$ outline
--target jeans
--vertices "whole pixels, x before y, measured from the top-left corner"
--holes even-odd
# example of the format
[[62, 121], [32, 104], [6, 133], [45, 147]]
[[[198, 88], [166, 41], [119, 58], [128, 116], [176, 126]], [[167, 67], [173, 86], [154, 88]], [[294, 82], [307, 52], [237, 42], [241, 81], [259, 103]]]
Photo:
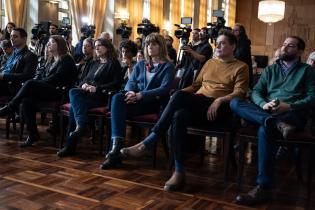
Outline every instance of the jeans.
[[211, 122], [207, 120], [207, 112], [209, 107], [215, 99], [213, 98], [209, 98], [202, 95], [198, 95], [182, 91], [178, 91], [174, 93], [162, 114], [159, 120], [153, 128], [152, 131], [159, 136], [165, 135], [170, 126], [171, 131], [170, 142], [171, 149], [174, 154], [174, 159], [180, 163], [183, 163], [186, 153], [187, 125], [205, 125], [209, 124], [209, 126], [214, 125], [223, 125], [227, 118], [231, 116], [231, 112], [229, 108], [228, 104], [222, 104], [218, 110], [217, 117], [215, 121]]
[[303, 112], [299, 111], [290, 111], [282, 113], [283, 114], [274, 115], [264, 110], [260, 107], [254, 104], [238, 98], [234, 98], [230, 103], [230, 108], [240, 117], [258, 126], [259, 126], [257, 135], [258, 139], [258, 170], [257, 183], [260, 185], [267, 186], [271, 185], [273, 174], [274, 163], [276, 151], [275, 138], [280, 136], [280, 134], [276, 128], [278, 122], [284, 122], [297, 127], [298, 130], [303, 129], [306, 123], [306, 118]]
[[140, 101], [134, 104], [126, 104], [125, 99], [125, 95], [122, 93], [118, 93], [113, 96], [111, 106], [111, 137], [114, 138], [124, 138], [126, 134], [126, 119], [128, 119], [138, 115], [150, 114], [154, 113], [158, 113], [160, 108], [160, 104], [159, 101], [155, 101], [147, 102]]

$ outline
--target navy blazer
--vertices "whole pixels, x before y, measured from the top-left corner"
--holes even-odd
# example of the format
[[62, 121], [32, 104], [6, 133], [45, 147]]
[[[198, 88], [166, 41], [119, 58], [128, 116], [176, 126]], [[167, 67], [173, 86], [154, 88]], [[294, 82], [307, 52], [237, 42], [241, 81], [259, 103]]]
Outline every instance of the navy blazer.
[[166, 62], [158, 65], [157, 70], [155, 74], [152, 78], [148, 84], [146, 77], [146, 64], [144, 60], [139, 62], [135, 65], [128, 81], [125, 87], [125, 91], [130, 91], [139, 92], [143, 95], [142, 100], [145, 102], [149, 102], [164, 96], [168, 95], [172, 87], [173, 82], [175, 74], [175, 69], [174, 65], [170, 62]]

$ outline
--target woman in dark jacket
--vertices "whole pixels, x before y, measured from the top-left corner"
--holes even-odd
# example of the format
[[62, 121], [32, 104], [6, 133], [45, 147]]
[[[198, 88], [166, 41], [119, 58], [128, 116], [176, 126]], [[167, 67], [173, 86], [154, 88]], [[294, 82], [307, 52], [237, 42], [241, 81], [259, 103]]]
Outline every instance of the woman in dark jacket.
[[235, 58], [246, 63], [248, 65], [249, 69], [249, 80], [250, 78], [249, 85], [251, 89], [253, 86], [253, 71], [252, 67], [251, 50], [251, 42], [246, 33], [245, 27], [239, 23], [237, 23], [234, 25], [233, 32], [237, 39], [237, 43], [235, 53]]
[[74, 85], [77, 75], [77, 71], [74, 60], [72, 58], [68, 53], [68, 51], [65, 40], [60, 35], [51, 35], [48, 44], [48, 50], [54, 58], [54, 62], [45, 68], [45, 73], [36, 79], [28, 80], [22, 87], [13, 99], [5, 106], [0, 109], [0, 116], [4, 116], [18, 109], [21, 102], [22, 104], [23, 117], [30, 135], [25, 142], [21, 144], [21, 147], [31, 146], [39, 137], [36, 124], [36, 112], [38, 103], [44, 101], [54, 101], [61, 100], [62, 95], [62, 91], [56, 87], [70, 86]]
[[86, 76], [80, 83], [78, 88], [71, 89], [69, 94], [71, 106], [69, 117], [69, 137], [68, 137], [64, 148], [56, 154], [60, 157], [72, 155], [75, 153], [77, 140], [85, 133], [88, 121], [88, 110], [96, 107], [105, 106], [107, 102], [107, 91], [120, 90], [122, 82], [122, 77], [120, 64], [117, 59], [117, 55], [114, 47], [109, 40], [101, 39], [97, 39], [95, 42], [95, 48], [96, 54], [99, 59], [89, 66], [91, 67]]

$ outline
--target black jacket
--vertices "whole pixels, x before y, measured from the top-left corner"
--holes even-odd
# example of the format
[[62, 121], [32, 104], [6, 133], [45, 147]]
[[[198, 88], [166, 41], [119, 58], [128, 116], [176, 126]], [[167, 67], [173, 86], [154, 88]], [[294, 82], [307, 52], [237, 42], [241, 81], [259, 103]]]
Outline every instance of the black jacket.
[[23, 54], [22, 58], [17, 61], [13, 67], [13, 68], [9, 74], [4, 74], [3, 79], [4, 81], [11, 82], [18, 85], [34, 77], [37, 65], [37, 56], [29, 50], [27, 46], [21, 50], [22, 54]]

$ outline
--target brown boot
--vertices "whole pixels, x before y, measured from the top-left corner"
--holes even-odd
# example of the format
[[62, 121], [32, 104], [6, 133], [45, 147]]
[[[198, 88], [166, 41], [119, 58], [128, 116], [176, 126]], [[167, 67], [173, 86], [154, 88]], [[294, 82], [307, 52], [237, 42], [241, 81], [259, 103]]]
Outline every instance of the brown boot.
[[123, 157], [129, 157], [138, 158], [149, 154], [150, 150], [147, 149], [143, 143], [144, 142], [141, 142], [135, 145], [130, 147], [124, 148], [121, 149], [120, 152]]
[[185, 184], [185, 174], [183, 173], [178, 172], [174, 172], [171, 178], [165, 183], [164, 190], [167, 191], [177, 191], [183, 188]]
[[283, 122], [279, 122], [278, 124], [277, 122], [277, 128], [282, 135], [284, 139], [288, 139], [287, 138], [290, 134], [296, 130], [296, 127], [289, 124]]
[[263, 188], [262, 186], [258, 185], [246, 194], [242, 195], [238, 195], [235, 200], [237, 204], [245, 205], [249, 205], [249, 206], [263, 203], [268, 202], [270, 199], [271, 201], [271, 190], [267, 188]]

